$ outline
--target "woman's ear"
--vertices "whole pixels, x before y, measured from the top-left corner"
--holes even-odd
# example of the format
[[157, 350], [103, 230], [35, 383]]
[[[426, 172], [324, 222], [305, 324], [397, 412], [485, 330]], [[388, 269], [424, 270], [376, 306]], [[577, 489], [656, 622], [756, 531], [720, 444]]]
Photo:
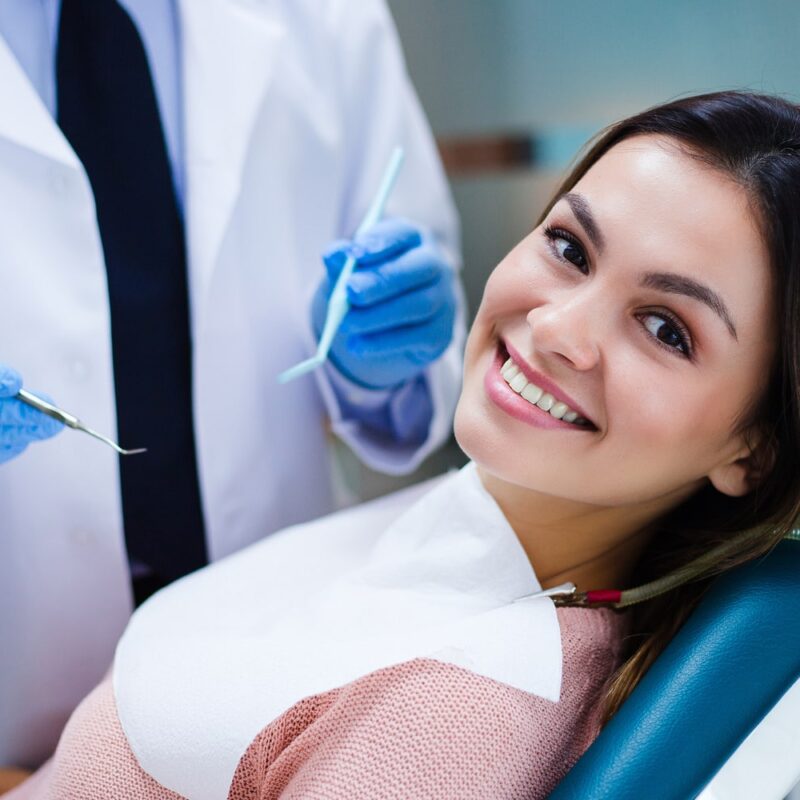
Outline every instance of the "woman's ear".
[[744, 496], [754, 489], [763, 481], [773, 468], [776, 456], [774, 439], [768, 437], [761, 432], [752, 430], [742, 435], [742, 446], [733, 457], [713, 468], [708, 477], [713, 486], [721, 493], [735, 497]]

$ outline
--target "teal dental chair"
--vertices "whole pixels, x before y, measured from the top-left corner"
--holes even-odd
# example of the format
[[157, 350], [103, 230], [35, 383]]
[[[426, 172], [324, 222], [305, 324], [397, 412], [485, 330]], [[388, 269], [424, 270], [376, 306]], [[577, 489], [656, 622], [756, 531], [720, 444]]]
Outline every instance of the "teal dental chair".
[[[791, 783], [776, 796], [777, 776], [770, 782], [768, 756], [784, 775], [800, 776], [800, 684], [790, 691], [800, 678], [800, 541], [786, 539], [766, 558], [736, 569], [716, 580], [703, 600], [621, 708], [551, 796], [549, 800], [693, 800], [698, 797], [720, 800], [749, 797], [753, 800], [780, 800], [791, 787]], [[760, 770], [763, 780], [755, 794], [735, 786], [715, 791], [716, 780], [707, 792], [702, 792], [750, 733], [755, 732], [731, 761], [731, 765], [766, 726], [775, 725], [775, 713], [759, 724], [784, 695], [795, 704], [782, 719], [791, 721], [791, 741], [783, 742], [784, 752], [793, 752], [793, 764], [775, 761], [777, 750], [765, 751], [762, 759], [751, 746], [750, 762], [740, 774]], [[749, 775], [750, 783], [758, 785], [758, 774]]]

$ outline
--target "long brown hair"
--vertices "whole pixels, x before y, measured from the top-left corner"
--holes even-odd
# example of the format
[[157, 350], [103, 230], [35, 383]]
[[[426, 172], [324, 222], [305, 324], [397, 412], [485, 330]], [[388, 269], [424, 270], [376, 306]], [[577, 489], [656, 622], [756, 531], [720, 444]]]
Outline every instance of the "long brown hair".
[[761, 442], [754, 451], [762, 456], [766, 471], [756, 490], [739, 499], [722, 495], [709, 484], [659, 522], [632, 578], [635, 585], [646, 583], [682, 567], [713, 548], [728, 543], [726, 555], [691, 582], [633, 608], [627, 658], [613, 678], [606, 697], [605, 720], [612, 716], [687, 618], [715, 575], [768, 553], [790, 530], [800, 514], [800, 107], [778, 97], [731, 91], [689, 97], [658, 106], [616, 123], [599, 135], [559, 188], [542, 216], [543, 220], [559, 197], [570, 190], [607, 151], [625, 139], [646, 134], [668, 137], [690, 156], [734, 179], [747, 193], [769, 255], [777, 289], [773, 306], [778, 334], [775, 360], [756, 407], [744, 410], [741, 420], [741, 431], [758, 431]]

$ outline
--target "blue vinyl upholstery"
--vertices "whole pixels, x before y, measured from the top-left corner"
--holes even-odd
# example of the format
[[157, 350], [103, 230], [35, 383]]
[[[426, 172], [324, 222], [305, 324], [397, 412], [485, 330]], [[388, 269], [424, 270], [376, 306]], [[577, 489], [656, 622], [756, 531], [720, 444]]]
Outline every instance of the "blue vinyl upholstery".
[[698, 607], [609, 724], [549, 798], [555, 800], [693, 800], [700, 793], [742, 741], [800, 676], [800, 542], [785, 540], [767, 557], [718, 578]]

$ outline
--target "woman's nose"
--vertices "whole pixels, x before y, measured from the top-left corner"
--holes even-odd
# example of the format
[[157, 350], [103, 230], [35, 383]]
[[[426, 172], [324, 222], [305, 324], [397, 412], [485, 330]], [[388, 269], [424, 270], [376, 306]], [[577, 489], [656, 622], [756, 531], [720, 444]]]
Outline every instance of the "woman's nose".
[[599, 343], [601, 320], [597, 319], [589, 303], [573, 298], [566, 302], [550, 302], [539, 305], [528, 312], [527, 320], [532, 336], [535, 351], [544, 356], [552, 356], [566, 362], [576, 370], [586, 371], [591, 369], [599, 363], [600, 355]]

